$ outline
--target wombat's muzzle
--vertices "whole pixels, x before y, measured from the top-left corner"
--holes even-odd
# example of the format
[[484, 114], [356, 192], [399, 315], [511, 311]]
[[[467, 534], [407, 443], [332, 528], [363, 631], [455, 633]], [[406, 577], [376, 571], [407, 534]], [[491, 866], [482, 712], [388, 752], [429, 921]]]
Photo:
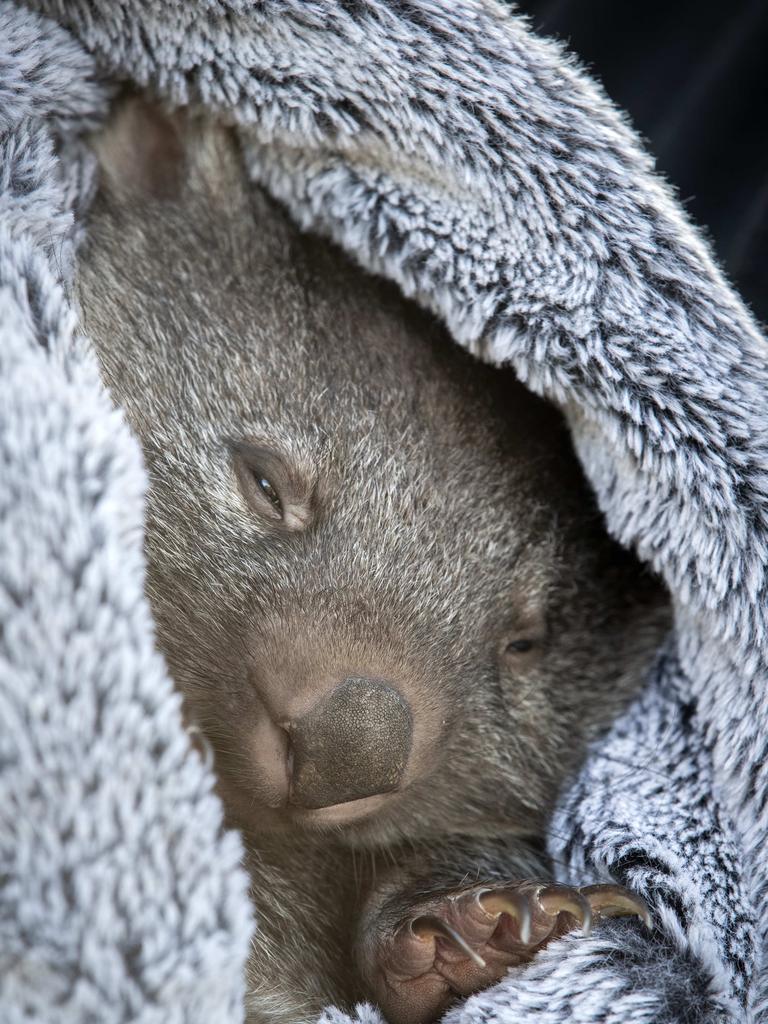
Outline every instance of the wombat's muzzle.
[[411, 710], [404, 697], [384, 681], [362, 678], [348, 678], [299, 719], [284, 726], [289, 736], [289, 804], [309, 809], [326, 807], [394, 791], [400, 784], [410, 753], [413, 727]]

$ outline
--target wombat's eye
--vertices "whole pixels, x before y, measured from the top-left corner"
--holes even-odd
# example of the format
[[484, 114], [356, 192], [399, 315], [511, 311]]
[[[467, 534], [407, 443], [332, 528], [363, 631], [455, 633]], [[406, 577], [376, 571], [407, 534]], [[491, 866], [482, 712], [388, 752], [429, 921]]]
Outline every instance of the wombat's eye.
[[307, 479], [298, 467], [271, 447], [244, 441], [229, 441], [233, 459], [233, 466], [240, 490], [249, 507], [260, 519], [269, 521], [289, 531], [303, 530], [309, 526], [313, 517], [313, 492], [312, 481]]
[[506, 653], [513, 655], [516, 654], [521, 654], [530, 652], [535, 647], [535, 641], [528, 639], [517, 639], [506, 644]]
[[274, 507], [277, 513], [282, 517], [283, 511], [281, 502], [277, 492], [268, 479], [255, 471], [254, 477], [258, 486]]
[[529, 670], [546, 650], [547, 628], [545, 609], [531, 602], [531, 607], [521, 607], [508, 624], [504, 634], [501, 638], [497, 649], [500, 662], [506, 670], [515, 673]]
[[261, 517], [277, 521], [283, 521], [284, 509], [277, 480], [285, 476], [274, 453], [263, 447], [241, 444], [234, 447], [234, 466], [241, 490], [249, 505]]

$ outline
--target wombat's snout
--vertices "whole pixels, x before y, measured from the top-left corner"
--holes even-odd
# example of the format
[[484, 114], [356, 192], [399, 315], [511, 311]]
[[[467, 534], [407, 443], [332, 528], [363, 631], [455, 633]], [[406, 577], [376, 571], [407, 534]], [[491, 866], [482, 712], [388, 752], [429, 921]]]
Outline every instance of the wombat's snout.
[[317, 809], [396, 791], [401, 783], [411, 749], [413, 728], [411, 708], [405, 698], [386, 681], [363, 678], [347, 678], [296, 720], [278, 723], [287, 734], [286, 752], [289, 805], [300, 808]]

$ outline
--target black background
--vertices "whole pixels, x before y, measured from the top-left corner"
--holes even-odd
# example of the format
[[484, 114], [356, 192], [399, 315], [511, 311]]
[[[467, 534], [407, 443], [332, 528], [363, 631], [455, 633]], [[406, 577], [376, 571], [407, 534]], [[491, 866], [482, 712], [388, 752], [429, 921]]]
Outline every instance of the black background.
[[602, 83], [612, 99], [626, 110], [654, 156], [659, 170], [672, 182], [693, 220], [709, 234], [721, 265], [763, 324], [768, 320], [768, 8], [768, 0], [634, 2], [630, 0], [521, 0], [515, 8], [531, 16], [533, 27], [541, 34], [560, 37]]

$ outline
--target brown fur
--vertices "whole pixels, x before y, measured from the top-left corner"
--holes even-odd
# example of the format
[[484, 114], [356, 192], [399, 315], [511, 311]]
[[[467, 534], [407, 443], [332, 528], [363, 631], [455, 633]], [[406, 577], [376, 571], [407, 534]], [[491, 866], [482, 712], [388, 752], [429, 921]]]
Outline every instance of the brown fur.
[[[379, 918], [407, 908], [409, 885], [442, 887], [465, 880], [542, 872], [542, 833], [560, 784], [582, 757], [585, 744], [609, 724], [635, 691], [667, 621], [657, 586], [607, 538], [557, 412], [522, 389], [509, 371], [484, 367], [456, 347], [437, 323], [325, 242], [299, 232], [266, 194], [246, 187], [237, 150], [227, 132], [192, 121], [180, 123], [169, 146], [146, 145], [146, 173], [142, 167], [142, 138], [152, 134], [135, 111], [118, 117], [99, 144], [105, 183], [93, 209], [78, 285], [85, 330], [96, 346], [106, 380], [142, 442], [151, 478], [147, 520], [148, 588], [161, 644], [189, 715], [211, 745], [229, 818], [246, 835], [260, 930], [252, 957], [249, 1005], [252, 1021], [310, 1021], [328, 1001], [346, 1004], [367, 994], [354, 958]], [[414, 709], [414, 755], [405, 786], [366, 815], [335, 824], [272, 806], [256, 755], [266, 696], [304, 679], [311, 695], [355, 673], [394, 681]], [[242, 441], [280, 453], [297, 518], [292, 529], [279, 529], [249, 505], [232, 451]], [[528, 651], [508, 646], [530, 640]]]

